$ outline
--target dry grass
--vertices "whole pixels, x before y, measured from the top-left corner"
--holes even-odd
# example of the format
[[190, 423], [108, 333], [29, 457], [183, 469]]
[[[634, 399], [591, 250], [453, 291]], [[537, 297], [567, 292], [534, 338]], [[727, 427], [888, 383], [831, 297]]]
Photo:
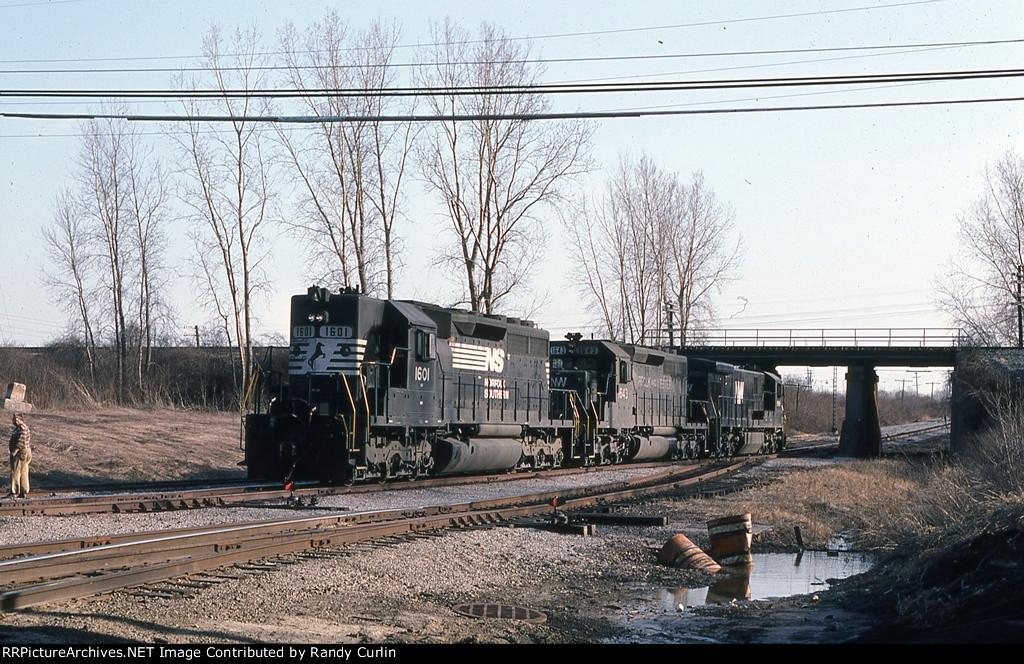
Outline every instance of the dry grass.
[[244, 455], [240, 448], [239, 419], [237, 414], [196, 412], [165, 409], [139, 410], [119, 408], [106, 408], [89, 411], [68, 411], [36, 410], [27, 414], [26, 419], [32, 430], [33, 455], [31, 480], [34, 492], [66, 486], [100, 483], [243, 477], [245, 471], [237, 465]]
[[755, 524], [772, 524], [772, 529], [758, 536], [758, 545], [767, 548], [791, 549], [798, 546], [794, 527], [799, 527], [803, 545], [811, 549], [826, 549], [832, 536], [843, 533], [854, 539], [859, 548], [889, 548], [898, 537], [893, 533], [904, 531], [906, 516], [927, 486], [928, 473], [901, 460], [850, 461], [823, 466], [781, 470], [772, 482], [736, 494], [702, 501], [693, 508], [707, 513], [709, 518], [742, 513], [751, 513]]
[[706, 511], [711, 517], [750, 512], [756, 524], [772, 524], [775, 528], [759, 535], [754, 544], [764, 549], [796, 546], [793, 526], [799, 526], [807, 548], [824, 548], [833, 534], [849, 533], [856, 548], [883, 554], [873, 573], [845, 581], [839, 587], [850, 606], [882, 616], [891, 626], [872, 636], [881, 640], [929, 640], [978, 642], [1006, 640], [1006, 622], [1021, 619], [1020, 599], [1024, 598], [1024, 413], [1006, 413], [996, 426], [976, 438], [969, 453], [950, 458], [897, 458], [878, 460], [846, 460], [822, 467], [782, 471], [768, 484], [738, 494], [707, 500], [693, 509]]

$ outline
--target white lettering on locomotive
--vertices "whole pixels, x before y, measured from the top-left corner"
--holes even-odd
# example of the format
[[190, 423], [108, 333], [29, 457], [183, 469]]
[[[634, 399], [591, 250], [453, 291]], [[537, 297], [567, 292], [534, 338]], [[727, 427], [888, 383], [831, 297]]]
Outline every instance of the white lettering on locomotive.
[[320, 336], [328, 338], [342, 338], [349, 339], [353, 337], [353, 328], [349, 326], [342, 326], [327, 325], [322, 326]]
[[416, 366], [414, 369], [414, 376], [415, 380], [420, 381], [430, 381], [430, 371], [429, 367], [421, 366]]
[[638, 373], [634, 375], [634, 380], [638, 388], [659, 388], [665, 390], [670, 390], [674, 388], [674, 382], [671, 376], [662, 375], [657, 377], [647, 376]]
[[504, 378], [484, 378], [484, 398], [497, 399], [508, 400], [510, 392], [506, 387]]
[[488, 355], [488, 369], [496, 373], [502, 373], [504, 368], [505, 353], [504, 349], [498, 348], [490, 348]]
[[493, 348], [481, 345], [456, 342], [450, 342], [450, 347], [452, 351], [452, 362], [455, 369], [478, 371], [488, 371], [496, 373], [502, 373], [504, 369], [505, 353], [504, 348]]
[[350, 326], [343, 326], [327, 325], [321, 326], [318, 335], [316, 326], [310, 325], [293, 326], [292, 333], [292, 339], [309, 339], [317, 337], [326, 338], [338, 338], [351, 339], [354, 335], [354, 329]]

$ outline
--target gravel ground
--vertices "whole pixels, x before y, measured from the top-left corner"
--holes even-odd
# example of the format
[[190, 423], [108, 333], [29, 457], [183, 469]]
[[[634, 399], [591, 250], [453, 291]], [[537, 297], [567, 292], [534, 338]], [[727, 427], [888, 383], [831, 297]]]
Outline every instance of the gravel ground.
[[[440, 536], [397, 541], [387, 546], [360, 546], [279, 560], [273, 569], [227, 569], [219, 578], [153, 585], [140, 592], [119, 592], [111, 596], [0, 614], [0, 643], [594, 643], [833, 642], [856, 636], [871, 622], [867, 617], [847, 613], [830, 604], [826, 594], [779, 600], [725, 603], [681, 611], [671, 602], [651, 602], [654, 593], [706, 586], [714, 579], [706, 573], [658, 566], [655, 553], [675, 533], [703, 533], [705, 514], [691, 510], [692, 503], [667, 497], [632, 507], [629, 511], [669, 516], [666, 527], [598, 526], [596, 537], [567, 536], [529, 528], [500, 528], [450, 532]], [[231, 508], [156, 514], [12, 518], [0, 522], [0, 541], [11, 542], [178, 527], [193, 524], [282, 517], [281, 511]], [[620, 469], [577, 476], [447, 488], [415, 488], [336, 497], [321, 502], [353, 511], [453, 503], [543, 489], [552, 490], [651, 473], [652, 469]], [[464, 603], [502, 603], [530, 608], [546, 615], [545, 623], [463, 617], [452, 609]], [[795, 463], [805, 467], [825, 460], [771, 461], [768, 467], [783, 473]]]

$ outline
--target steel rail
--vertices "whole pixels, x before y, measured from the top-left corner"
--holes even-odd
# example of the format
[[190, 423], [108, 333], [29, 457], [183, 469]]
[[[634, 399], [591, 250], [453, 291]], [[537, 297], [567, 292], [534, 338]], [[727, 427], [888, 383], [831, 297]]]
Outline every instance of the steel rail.
[[[172, 511], [212, 507], [224, 507], [261, 501], [283, 500], [297, 496], [323, 496], [379, 490], [380, 485], [364, 485], [345, 487], [334, 487], [318, 485], [300, 486], [287, 490], [276, 484], [271, 486], [257, 485], [242, 487], [210, 487], [164, 491], [64, 496], [60, 495], [44, 496], [18, 500], [0, 499], [0, 516], [59, 516], [98, 513], [138, 513]], [[492, 482], [536, 477], [536, 470], [513, 474], [480, 476], [471, 478], [455, 477], [426, 478], [413, 483], [389, 485], [395, 488], [444, 485], [454, 482], [461, 483]]]
[[[253, 484], [242, 486], [222, 486], [188, 489], [171, 487], [165, 490], [122, 493], [99, 493], [88, 495], [49, 495], [17, 500], [0, 499], [0, 516], [24, 517], [35, 516], [61, 516], [100, 513], [143, 513], [247, 505], [262, 501], [285, 501], [293, 498], [330, 496], [380, 490], [380, 484], [372, 483], [349, 486], [328, 486], [311, 483], [286, 490], [279, 485]], [[595, 466], [584, 468], [563, 468], [543, 470], [526, 470], [518, 472], [473, 476], [454, 476], [423, 478], [414, 482], [402, 481], [386, 484], [391, 489], [415, 488], [459, 484], [491, 483], [571, 473], [592, 472], [614, 469], [620, 466]], [[630, 467], [654, 467], [667, 462], [630, 463]]]
[[[255, 560], [386, 537], [463, 526], [500, 523], [550, 513], [555, 505], [566, 510], [590, 507], [687, 486], [727, 474], [760, 460], [750, 458], [695, 472], [693, 468], [679, 469], [654, 476], [599, 486], [412, 510], [394, 510], [382, 513], [346, 514], [217, 527], [190, 534], [180, 533], [12, 560], [0, 564], [0, 586], [30, 579], [50, 579], [46, 582], [0, 593], [0, 610], [10, 611], [45, 603], [85, 597]], [[89, 575], [53, 580], [69, 574]], [[380, 519], [359, 524], [357, 519]]]

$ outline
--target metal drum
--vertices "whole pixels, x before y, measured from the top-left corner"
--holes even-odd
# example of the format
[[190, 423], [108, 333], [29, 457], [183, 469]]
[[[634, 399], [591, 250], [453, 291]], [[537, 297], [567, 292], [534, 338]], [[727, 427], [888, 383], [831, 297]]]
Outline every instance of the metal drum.
[[713, 520], [707, 522], [711, 545], [710, 554], [721, 566], [749, 566], [753, 564], [753, 559], [751, 554], [752, 534], [752, 522], [750, 513], [736, 516], [725, 517]]
[[668, 540], [663, 546], [658, 555], [659, 562], [665, 565], [680, 568], [700, 569], [711, 573], [715, 573], [721, 570], [721, 566], [709, 557], [705, 552], [695, 545], [684, 534], [677, 534]]

